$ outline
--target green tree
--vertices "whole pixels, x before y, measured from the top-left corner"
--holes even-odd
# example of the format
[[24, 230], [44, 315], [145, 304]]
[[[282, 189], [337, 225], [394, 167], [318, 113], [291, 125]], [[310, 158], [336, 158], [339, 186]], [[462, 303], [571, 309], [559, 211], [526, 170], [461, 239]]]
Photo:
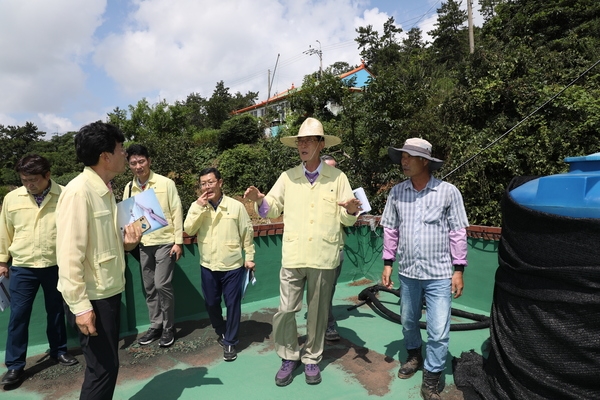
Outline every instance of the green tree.
[[460, 166], [463, 161], [479, 154], [475, 160], [463, 166], [450, 177], [462, 191], [472, 223], [500, 225], [499, 202], [509, 181], [516, 175], [548, 175], [566, 171], [565, 157], [590, 153], [600, 146], [599, 129], [599, 109], [595, 100], [599, 94], [600, 73], [596, 70], [591, 71], [539, 112], [532, 116], [485, 152], [480, 152], [566, 86], [598, 59], [600, 44], [600, 6], [597, 2], [581, 1], [574, 7], [558, 0], [544, 2], [505, 2], [496, 7], [496, 15], [485, 24], [482, 30], [483, 45], [464, 66], [453, 95], [440, 106], [441, 119], [447, 123], [444, 127], [450, 144], [447, 171]]
[[370, 24], [366, 27], [360, 27], [356, 29], [358, 36], [355, 40], [358, 44], [361, 57], [373, 71], [377, 75], [380, 67], [392, 65], [399, 61], [401, 45], [397, 36], [403, 31], [400, 27], [396, 26], [394, 18], [390, 17], [384, 24], [381, 36]]
[[220, 80], [216, 85], [215, 89], [211, 97], [206, 103], [207, 120], [211, 128], [215, 129], [219, 129], [226, 120], [230, 118], [230, 114], [232, 110], [232, 97], [229, 92], [229, 88], [225, 87], [224, 82]]
[[352, 86], [353, 82], [344, 82], [338, 77], [325, 70], [319, 80], [317, 73], [305, 76], [303, 83], [300, 89], [291, 94], [289, 98], [290, 108], [299, 115], [306, 116], [311, 116], [321, 120], [328, 120], [335, 117], [331, 110], [330, 104], [342, 105], [342, 101], [345, 88]]
[[259, 187], [265, 187], [269, 184], [271, 176], [270, 156], [266, 149], [260, 146], [245, 144], [240, 144], [233, 148], [223, 152], [220, 158], [219, 167], [224, 183], [225, 190], [232, 195], [242, 195], [248, 186], [253, 185]]
[[446, 63], [455, 64], [462, 60], [468, 53], [467, 31], [464, 29], [464, 25], [467, 20], [467, 12], [459, 8], [461, 3], [454, 0], [448, 0], [437, 10], [438, 16], [438, 21], [434, 24], [435, 28], [427, 33], [433, 37], [432, 50], [434, 56], [438, 63]]
[[326, 72], [334, 76], [338, 76], [343, 74], [355, 68], [346, 62], [336, 62], [331, 65], [325, 69]]
[[236, 116], [224, 122], [218, 136], [218, 148], [222, 151], [232, 148], [239, 144], [249, 144], [256, 143], [263, 135], [256, 118], [249, 114], [241, 114], [243, 115]]
[[8, 126], [0, 125], [0, 146], [3, 150], [0, 153], [0, 184], [20, 185], [20, 180], [14, 169], [16, 162], [25, 155], [33, 152], [35, 143], [39, 142], [44, 137], [45, 132], [38, 131], [37, 126], [29, 121], [23, 126]]

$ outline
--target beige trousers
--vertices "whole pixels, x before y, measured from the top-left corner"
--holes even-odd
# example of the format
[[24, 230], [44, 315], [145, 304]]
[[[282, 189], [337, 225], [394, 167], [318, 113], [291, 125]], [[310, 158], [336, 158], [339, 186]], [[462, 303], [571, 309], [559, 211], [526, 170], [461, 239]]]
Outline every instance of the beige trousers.
[[[321, 361], [324, 344], [324, 337], [327, 326], [329, 307], [336, 269], [292, 268], [280, 268], [280, 307], [273, 319], [273, 331], [276, 350], [279, 357], [288, 360], [301, 360], [305, 364], [316, 364]], [[307, 336], [302, 355], [298, 344], [298, 333], [296, 319], [296, 313], [302, 309], [302, 301], [305, 284], [307, 289], [307, 313], [306, 329]]]

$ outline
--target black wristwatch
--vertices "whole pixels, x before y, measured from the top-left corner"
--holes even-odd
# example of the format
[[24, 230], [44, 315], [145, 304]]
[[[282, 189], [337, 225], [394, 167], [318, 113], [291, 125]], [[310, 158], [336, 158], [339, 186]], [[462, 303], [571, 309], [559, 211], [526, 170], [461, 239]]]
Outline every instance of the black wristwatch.
[[454, 272], [463, 272], [464, 274], [465, 265], [453, 265], [454, 269]]

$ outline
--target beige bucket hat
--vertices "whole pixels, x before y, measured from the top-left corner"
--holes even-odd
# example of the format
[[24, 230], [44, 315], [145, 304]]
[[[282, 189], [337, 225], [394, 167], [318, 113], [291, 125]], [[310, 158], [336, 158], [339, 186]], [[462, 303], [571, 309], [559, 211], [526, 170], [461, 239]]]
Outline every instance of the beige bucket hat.
[[324, 138], [325, 146], [326, 147], [337, 145], [341, 143], [341, 139], [338, 137], [330, 135], [325, 135], [321, 122], [314, 118], [308, 117], [302, 124], [300, 128], [297, 136], [289, 136], [280, 138], [281, 143], [287, 146], [292, 147], [297, 147], [296, 142], [297, 139], [303, 137], [309, 137], [318, 136]]
[[419, 138], [408, 138], [401, 149], [390, 147], [388, 149], [388, 154], [393, 163], [400, 164], [402, 157], [402, 152], [405, 152], [412, 156], [422, 157], [430, 161], [429, 165], [429, 169], [433, 171], [441, 168], [443, 164], [443, 160], [438, 159], [431, 156], [432, 145], [426, 140]]

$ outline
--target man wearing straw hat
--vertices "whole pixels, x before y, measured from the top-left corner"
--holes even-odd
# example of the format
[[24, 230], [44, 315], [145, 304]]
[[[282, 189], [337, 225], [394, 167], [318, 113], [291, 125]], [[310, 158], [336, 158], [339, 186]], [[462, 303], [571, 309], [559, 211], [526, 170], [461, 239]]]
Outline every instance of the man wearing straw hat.
[[[463, 292], [463, 274], [467, 261], [466, 229], [468, 222], [461, 194], [456, 187], [433, 177], [431, 172], [440, 168], [444, 162], [431, 156], [431, 144], [422, 138], [410, 138], [400, 150], [389, 146], [388, 153], [393, 163], [401, 165], [404, 175], [410, 178], [391, 188], [380, 223], [384, 228], [384, 239], [382, 284], [389, 288], [393, 285], [391, 278], [393, 262], [397, 259], [399, 267], [398, 275], [401, 285], [401, 320], [405, 345], [408, 353], [407, 361], [401, 365], [398, 375], [400, 379], [409, 379], [420, 369], [424, 367], [421, 394], [424, 399], [432, 400], [439, 399], [438, 385], [445, 366], [448, 350], [452, 295], [457, 299]], [[422, 342], [419, 321], [422, 314], [423, 298], [426, 303], [427, 337], [426, 356], [424, 361], [421, 350]]]
[[[339, 263], [339, 247], [342, 239], [340, 225], [350, 226], [355, 223], [361, 204], [354, 196], [345, 173], [320, 161], [320, 153], [324, 148], [342, 143], [339, 138], [324, 134], [322, 123], [313, 118], [307, 118], [301, 126], [297, 136], [284, 137], [280, 139], [284, 145], [297, 148], [302, 164], [282, 173], [277, 181], [266, 196], [253, 186], [246, 190], [244, 197], [255, 202], [255, 207], [262, 217], [276, 218], [281, 215], [285, 206], [282, 254], [282, 267], [280, 271], [280, 305], [273, 321], [273, 332], [277, 353], [282, 359], [282, 364], [275, 377], [276, 385], [285, 386], [292, 382], [294, 369], [302, 362], [305, 370], [305, 379], [308, 384], [317, 384], [322, 381], [318, 364], [321, 360], [335, 270]], [[307, 338], [301, 355], [298, 344], [298, 334], [295, 314], [301, 310], [304, 285], [307, 285]]]

